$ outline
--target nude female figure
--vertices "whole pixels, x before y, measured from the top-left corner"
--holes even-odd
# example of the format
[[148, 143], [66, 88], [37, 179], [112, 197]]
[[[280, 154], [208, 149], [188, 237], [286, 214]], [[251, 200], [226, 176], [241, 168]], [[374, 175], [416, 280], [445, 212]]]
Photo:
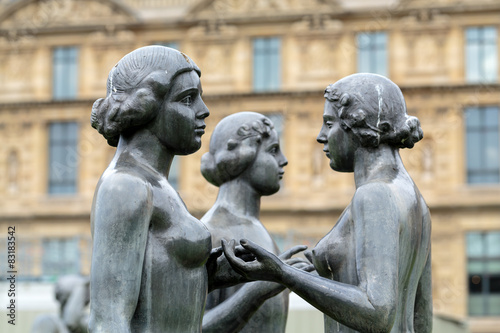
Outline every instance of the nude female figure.
[[200, 148], [205, 126], [204, 119], [210, 114], [201, 97], [200, 71], [194, 62], [181, 52], [162, 46], [148, 46], [133, 51], [120, 60], [108, 75], [107, 96], [94, 102], [91, 119], [92, 125], [107, 139], [109, 144], [117, 147], [115, 156], [101, 177], [96, 189], [91, 214], [91, 228], [93, 239], [93, 251], [91, 275], [91, 304], [89, 332], [200, 332], [202, 319], [209, 282], [206, 264], [212, 248], [210, 234], [205, 226], [188, 212], [181, 198], [168, 182], [169, 169], [174, 156], [194, 153]]
[[355, 74], [342, 79], [326, 89], [323, 125], [317, 139], [330, 161], [331, 169], [342, 172], [354, 172], [356, 191], [351, 202], [333, 228], [316, 246], [309, 255], [320, 277], [285, 265], [275, 256], [251, 241], [242, 240], [240, 244], [253, 252], [257, 259], [246, 263], [232, 253], [234, 244], [223, 243], [226, 255], [233, 267], [248, 278], [279, 282], [298, 294], [325, 314], [325, 332], [432, 332], [431, 260], [430, 251], [431, 220], [428, 207], [404, 166], [399, 154], [399, 148], [412, 148], [423, 136], [418, 119], [407, 115], [404, 98], [399, 88], [387, 78], [373, 74]]
[[[274, 194], [279, 190], [287, 160], [280, 149], [278, 136], [270, 119], [256, 112], [240, 112], [226, 117], [216, 126], [211, 138], [209, 152], [202, 157], [201, 171], [205, 178], [211, 183], [219, 187], [217, 199], [214, 205], [201, 220], [211, 232], [213, 244], [220, 244], [221, 240], [248, 238], [274, 254], [278, 253], [277, 246], [264, 226], [259, 220], [261, 197]], [[208, 296], [206, 310], [203, 320], [203, 332], [285, 332], [288, 307], [288, 291], [282, 292], [284, 287], [275, 283], [260, 281], [242, 284], [227, 288], [214, 290]], [[296, 247], [282, 255], [281, 259], [288, 259], [293, 254], [306, 248]]]

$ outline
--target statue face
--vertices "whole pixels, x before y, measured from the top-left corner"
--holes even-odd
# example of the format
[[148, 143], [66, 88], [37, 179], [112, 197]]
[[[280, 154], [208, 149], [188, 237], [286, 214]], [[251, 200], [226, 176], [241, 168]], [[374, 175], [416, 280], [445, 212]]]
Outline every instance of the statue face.
[[280, 180], [282, 179], [284, 172], [283, 167], [287, 165], [288, 161], [280, 149], [277, 132], [273, 129], [268, 138], [264, 138], [258, 148], [256, 156], [253, 162], [240, 176], [241, 179], [245, 179], [260, 195], [270, 195], [276, 193], [280, 187]]
[[171, 89], [166, 96], [157, 117], [153, 122], [153, 130], [161, 142], [176, 155], [186, 155], [196, 152], [201, 146], [201, 137], [205, 132], [205, 124], [204, 119], [210, 114], [201, 97], [202, 91], [200, 80], [198, 74], [194, 71], [190, 71], [179, 74], [173, 81]]
[[317, 139], [319, 143], [325, 145], [323, 150], [330, 161], [330, 167], [334, 170], [341, 172], [353, 172], [354, 166], [354, 153], [356, 149], [356, 145], [353, 132], [349, 129], [342, 128], [335, 105], [326, 99], [323, 116], [323, 124]]

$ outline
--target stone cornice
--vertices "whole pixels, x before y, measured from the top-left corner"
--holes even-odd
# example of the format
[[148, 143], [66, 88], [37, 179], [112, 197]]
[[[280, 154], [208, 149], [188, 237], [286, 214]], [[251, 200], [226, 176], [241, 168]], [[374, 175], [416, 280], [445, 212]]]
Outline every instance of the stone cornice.
[[[209, 101], [247, 98], [256, 99], [270, 99], [284, 97], [316, 97], [323, 96], [323, 89], [315, 90], [293, 91], [259, 92], [249, 92], [218, 94], [213, 94], [205, 93], [203, 99]], [[500, 91], [500, 83], [494, 83], [490, 84], [466, 84], [444, 85], [412, 85], [398, 84], [404, 94], [418, 92], [433, 91], [441, 93], [446, 91], [455, 92], [465, 92], [469, 91], [474, 92], [495, 92]], [[90, 109], [98, 96], [91, 99], [83, 99], [59, 101], [29, 101], [4, 103], [0, 103], [0, 111], [5, 110], [26, 108], [27, 109], [38, 108], [61, 107], [71, 107], [86, 106]]]

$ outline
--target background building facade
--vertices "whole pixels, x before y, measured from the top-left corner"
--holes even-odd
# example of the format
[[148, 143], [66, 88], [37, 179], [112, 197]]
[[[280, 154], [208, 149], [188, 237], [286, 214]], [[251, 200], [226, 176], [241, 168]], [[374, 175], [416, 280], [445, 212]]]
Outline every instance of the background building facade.
[[[89, 215], [95, 185], [115, 152], [89, 124], [92, 102], [105, 95], [105, 82], [110, 69], [123, 55], [141, 46], [156, 44], [171, 46], [188, 54], [201, 68], [204, 99], [211, 112], [200, 152], [186, 157], [177, 157], [170, 178], [193, 215], [200, 217], [212, 206], [218, 189], [206, 182], [199, 172], [200, 158], [207, 151], [210, 135], [217, 122], [228, 114], [248, 110], [269, 114], [279, 130], [284, 152], [289, 161], [279, 194], [263, 199], [261, 219], [283, 249], [302, 242], [312, 246], [333, 227], [354, 192], [353, 175], [332, 172], [316, 138], [322, 123], [323, 89], [330, 83], [355, 72], [372, 72], [387, 76], [402, 88], [410, 114], [419, 117], [426, 136], [411, 150], [402, 151], [403, 160], [430, 207], [433, 221], [432, 254], [434, 312], [460, 320], [467, 319], [472, 332], [499, 332], [500, 318], [500, 105], [499, 56], [500, 2], [493, 0], [395, 0], [391, 1], [341, 0], [20, 0], [0, 1], [0, 249], [5, 249], [8, 225], [17, 227], [17, 261], [21, 282], [52, 282], [61, 274], [74, 273], [89, 274], [91, 250]], [[7, 262], [6, 251], [0, 250], [0, 262]]]

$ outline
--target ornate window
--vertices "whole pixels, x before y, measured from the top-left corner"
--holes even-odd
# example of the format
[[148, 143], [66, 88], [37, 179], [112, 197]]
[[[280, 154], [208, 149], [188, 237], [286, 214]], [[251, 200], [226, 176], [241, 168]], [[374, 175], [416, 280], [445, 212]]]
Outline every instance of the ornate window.
[[72, 238], [47, 238], [42, 240], [42, 245], [43, 255], [41, 256], [42, 260], [42, 274], [45, 279], [54, 278], [61, 275], [70, 274], [76, 274], [80, 273], [80, 261], [79, 237], [74, 237]]
[[74, 99], [77, 97], [78, 83], [78, 48], [74, 47], [56, 47], [53, 51], [53, 98], [57, 100], [63, 100]]
[[357, 35], [358, 56], [357, 58], [358, 72], [373, 73], [388, 76], [387, 42], [387, 32], [362, 32]]
[[467, 251], [467, 264], [469, 292], [468, 303], [469, 315], [474, 316], [496, 316], [500, 315], [500, 232], [497, 231], [493, 232], [470, 232], [466, 235]]
[[277, 37], [272, 37], [270, 38], [255, 38], [253, 41], [253, 88], [255, 92], [270, 91], [275, 91], [279, 89], [281, 84], [281, 39]]
[[76, 193], [77, 187], [77, 173], [79, 160], [77, 148], [78, 140], [78, 124], [75, 122], [58, 122], [49, 124], [49, 155], [48, 192], [51, 194], [71, 194]]
[[475, 83], [484, 82], [496, 82], [497, 80], [498, 65], [497, 44], [497, 31], [495, 27], [470, 27], [466, 29], [465, 57], [466, 55], [466, 78], [467, 82]]
[[467, 182], [471, 184], [484, 183], [500, 183], [500, 149], [499, 126], [499, 108], [491, 106], [489, 107], [470, 107], [465, 110], [466, 144], [467, 176]]

